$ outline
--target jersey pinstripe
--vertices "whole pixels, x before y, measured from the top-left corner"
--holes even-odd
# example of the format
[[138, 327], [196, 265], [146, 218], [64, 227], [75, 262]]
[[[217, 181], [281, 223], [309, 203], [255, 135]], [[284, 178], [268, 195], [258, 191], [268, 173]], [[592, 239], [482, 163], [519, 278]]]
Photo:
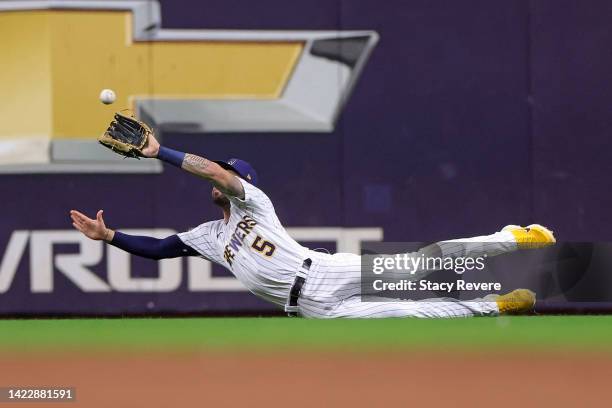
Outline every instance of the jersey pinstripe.
[[227, 223], [222, 220], [207, 222], [190, 231], [178, 234], [182, 241], [193, 248], [205, 258], [228, 268], [250, 291], [264, 299], [280, 305], [284, 305], [297, 270], [308, 255], [308, 249], [302, 246], [289, 236], [277, 217], [272, 203], [265, 193], [240, 178], [246, 197], [242, 200], [235, 197], [230, 198], [231, 214]]
[[[290, 237], [278, 219], [271, 201], [262, 191], [241, 179], [245, 193], [245, 199], [230, 198], [231, 214], [228, 221], [217, 220], [204, 223], [189, 231], [177, 235], [183, 242], [196, 250], [203, 257], [227, 268], [254, 294], [277, 305], [284, 306], [298, 270], [304, 259], [311, 258], [313, 262], [298, 302], [301, 316], [322, 318], [345, 317], [460, 317], [496, 314], [498, 310], [495, 302], [487, 299], [475, 299], [467, 301], [444, 299], [413, 301], [361, 302], [361, 260], [359, 255], [343, 253], [325, 254], [308, 250]], [[487, 236], [446, 241], [433, 244], [445, 257], [492, 256], [516, 250], [517, 246], [512, 233], [504, 231]]]
[[[380, 318], [403, 317], [434, 318], [464, 317], [494, 315], [498, 313], [496, 302], [492, 299], [478, 298], [469, 300], [445, 299], [439, 298], [427, 300], [411, 301], [390, 299], [386, 301], [371, 302], [361, 301], [361, 263], [360, 256], [347, 253], [338, 253], [333, 255], [313, 253], [314, 261], [298, 302], [302, 316], [313, 318]], [[488, 251], [496, 251], [499, 247], [495, 245], [480, 246], [476, 245], [468, 251], [474, 254], [479, 250]], [[466, 241], [459, 251], [464, 252], [472, 244]], [[476, 237], [474, 242], [485, 237]], [[456, 256], [454, 252], [447, 256]]]

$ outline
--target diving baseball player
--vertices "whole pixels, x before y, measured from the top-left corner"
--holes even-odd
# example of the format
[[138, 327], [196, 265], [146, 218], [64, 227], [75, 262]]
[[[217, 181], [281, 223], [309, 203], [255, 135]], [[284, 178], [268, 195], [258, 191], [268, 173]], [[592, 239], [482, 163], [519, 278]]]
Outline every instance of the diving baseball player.
[[[191, 230], [162, 239], [124, 234], [106, 227], [101, 209], [93, 220], [75, 209], [70, 212], [74, 227], [91, 239], [101, 240], [136, 255], [153, 259], [160, 259], [187, 256], [199, 256], [223, 266], [231, 271], [252, 293], [285, 309], [289, 314], [313, 318], [452, 317], [466, 317], [530, 311], [535, 303], [535, 295], [530, 290], [518, 289], [501, 297], [496, 295], [467, 301], [455, 300], [361, 302], [361, 259], [359, 255], [346, 253], [327, 254], [313, 251], [301, 245], [289, 236], [279, 220], [269, 197], [257, 187], [258, 177], [253, 167], [243, 160], [213, 161], [197, 155], [176, 151], [160, 145], [148, 127], [134, 119], [127, 121], [118, 114], [106, 133], [146, 134], [146, 140], [136, 150], [140, 156], [159, 159], [209, 181], [212, 185], [211, 199], [221, 209], [223, 218], [206, 222]], [[427, 248], [433, 248], [445, 257], [466, 257], [493, 256], [524, 248], [536, 248], [554, 244], [555, 240], [552, 232], [538, 224], [527, 227], [509, 226], [492, 235], [441, 242]]]

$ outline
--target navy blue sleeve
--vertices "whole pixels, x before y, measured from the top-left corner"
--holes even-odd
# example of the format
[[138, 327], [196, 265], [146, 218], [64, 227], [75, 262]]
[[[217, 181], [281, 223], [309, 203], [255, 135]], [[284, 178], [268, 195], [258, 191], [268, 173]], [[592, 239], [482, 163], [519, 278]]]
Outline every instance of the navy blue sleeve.
[[157, 158], [161, 160], [171, 164], [181, 169], [186, 154], [182, 152], [178, 151], [162, 146], [160, 146]]
[[113, 240], [109, 243], [116, 247], [124, 250], [130, 253], [143, 257], [156, 260], [169, 258], [173, 258], [185, 256], [199, 256], [198, 252], [186, 244], [175, 234], [163, 239], [159, 239], [145, 236], [133, 236], [116, 231]]

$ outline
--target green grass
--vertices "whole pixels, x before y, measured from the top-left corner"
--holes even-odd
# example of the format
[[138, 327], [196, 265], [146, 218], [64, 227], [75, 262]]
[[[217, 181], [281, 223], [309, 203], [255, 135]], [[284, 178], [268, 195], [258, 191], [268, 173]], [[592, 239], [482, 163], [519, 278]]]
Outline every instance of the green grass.
[[367, 320], [315, 320], [279, 318], [100, 319], [0, 320], [0, 351], [31, 350], [144, 350], [192, 351], [203, 350], [276, 350], [293, 348], [323, 350], [370, 350], [427, 349], [440, 350], [471, 349], [475, 350], [516, 349], [571, 349], [612, 351], [612, 316], [565, 317], [507, 317], [440, 320], [399, 319]]

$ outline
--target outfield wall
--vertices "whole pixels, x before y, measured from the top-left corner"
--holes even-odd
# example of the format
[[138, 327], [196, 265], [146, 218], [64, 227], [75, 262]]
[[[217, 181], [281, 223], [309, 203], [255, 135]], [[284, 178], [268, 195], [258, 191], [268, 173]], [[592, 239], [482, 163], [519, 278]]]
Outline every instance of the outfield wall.
[[[563, 241], [610, 241], [612, 195], [606, 184], [612, 165], [609, 159], [610, 52], [612, 3], [602, 0], [583, 2], [566, 0], [514, 1], [311, 0], [307, 1], [248, 0], [163, 0], [159, 8], [163, 29], [354, 31], [376, 32], [379, 38], [339, 110], [338, 120], [317, 130], [268, 132], [263, 130], [202, 131], [184, 124], [163, 130], [163, 140], [168, 146], [214, 158], [241, 157], [257, 167], [262, 187], [272, 199], [280, 218], [306, 246], [356, 250], [355, 241], [429, 241], [490, 233], [510, 223], [549, 225]], [[30, 313], [105, 314], [178, 312], [267, 312], [275, 309], [244, 292], [222, 269], [196, 260], [153, 262], [111, 253], [107, 247], [83, 240], [71, 228], [68, 211], [76, 208], [90, 215], [103, 208], [108, 226], [161, 234], [183, 231], [220, 215], [210, 202], [210, 185], [171, 167], [111, 174], [114, 164], [102, 163], [96, 171], [66, 173], [59, 168], [27, 167], [26, 158], [18, 173], [0, 165], [2, 199], [0, 225], [0, 314]], [[599, 289], [588, 299], [568, 295], [568, 300], [612, 301], [612, 289], [604, 275], [589, 284]], [[0, 118], [11, 123], [10, 111], [26, 92], [17, 90], [0, 101]], [[545, 293], [551, 276], [535, 275], [524, 283]], [[107, 70], [109, 87], [123, 75], [150, 75]], [[339, 84], [306, 82], [311, 88], [342, 89]], [[73, 104], [74, 116], [90, 114], [82, 104]], [[18, 137], [9, 130], [0, 136], [0, 141]], [[35, 113], [29, 120], [41, 123], [47, 119]], [[81, 145], [87, 151], [96, 143], [92, 140]], [[70, 100], [70, 89], [57, 100]], [[218, 84], [237, 79], [218, 77]], [[27, 95], [44, 104], [47, 98]], [[71, 147], [74, 159], [82, 151]], [[142, 58], [156, 58], [153, 50]]]

